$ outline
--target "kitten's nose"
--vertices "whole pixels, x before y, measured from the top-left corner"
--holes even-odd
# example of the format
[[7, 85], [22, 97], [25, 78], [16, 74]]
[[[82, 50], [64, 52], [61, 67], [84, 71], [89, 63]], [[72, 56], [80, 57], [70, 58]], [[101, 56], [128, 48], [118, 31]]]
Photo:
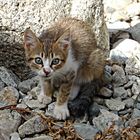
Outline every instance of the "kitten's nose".
[[43, 69], [43, 70], [46, 75], [47, 76], [50, 72], [50, 71], [44, 68]]

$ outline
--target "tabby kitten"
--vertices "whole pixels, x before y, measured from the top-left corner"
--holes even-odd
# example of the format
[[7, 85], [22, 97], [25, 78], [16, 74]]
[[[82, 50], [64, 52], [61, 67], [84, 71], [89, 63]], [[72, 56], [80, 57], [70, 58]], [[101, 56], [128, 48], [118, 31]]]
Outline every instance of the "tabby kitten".
[[53, 25], [48, 29], [41, 34], [39, 38], [32, 32], [29, 28], [25, 30], [24, 35], [24, 47], [27, 61], [32, 70], [36, 71], [40, 76], [41, 88], [41, 92], [39, 96], [38, 95], [38, 100], [43, 103], [48, 104], [52, 101], [52, 95], [56, 86], [59, 87], [59, 92], [54, 110], [54, 115], [57, 119], [64, 120], [69, 116], [68, 103], [69, 100], [73, 100], [78, 94], [81, 86], [86, 83], [90, 82], [95, 79], [100, 79], [103, 73], [104, 66], [105, 64], [104, 59], [104, 55], [103, 51], [99, 48], [97, 46], [94, 34], [90, 26], [84, 22], [73, 18], [66, 18], [60, 20]]

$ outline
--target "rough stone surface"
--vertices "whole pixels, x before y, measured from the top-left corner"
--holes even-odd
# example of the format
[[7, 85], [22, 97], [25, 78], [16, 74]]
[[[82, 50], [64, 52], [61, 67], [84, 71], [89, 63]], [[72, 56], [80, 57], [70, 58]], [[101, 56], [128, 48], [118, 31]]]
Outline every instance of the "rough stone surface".
[[10, 86], [17, 87], [20, 81], [18, 77], [11, 71], [2, 66], [1, 68], [0, 66], [0, 79], [8, 86]]
[[18, 88], [21, 92], [26, 93], [29, 91], [31, 91], [32, 88], [36, 86], [37, 86], [38, 82], [39, 81], [37, 77], [23, 81], [19, 83]]
[[13, 132], [15, 133], [10, 134], [11, 139], [9, 140], [21, 140], [21, 139], [18, 133], [17, 132]]
[[123, 88], [125, 87], [115, 87], [114, 90], [113, 96], [114, 98], [121, 97], [123, 99], [127, 97], [127, 91]]
[[19, 93], [18, 93], [17, 89], [16, 89], [13, 87], [5, 87], [4, 89], [0, 91], [0, 107], [7, 105], [16, 105], [18, 101], [19, 97]]
[[45, 122], [43, 123], [42, 124], [43, 120], [40, 116], [36, 116], [32, 118], [27, 121], [18, 128], [18, 130], [20, 137], [24, 137], [32, 134], [39, 133], [47, 129], [48, 127], [46, 123]]
[[0, 139], [3, 140], [9, 140], [10, 138], [10, 134], [17, 131], [18, 128], [21, 122], [21, 117], [18, 113], [13, 111], [14, 112], [12, 112], [5, 110], [7, 111], [3, 110], [5, 111], [0, 111]]
[[0, 91], [4, 88], [5, 84], [4, 83], [0, 78]]
[[113, 91], [105, 87], [103, 87], [102, 89], [101, 87], [100, 94], [101, 95], [105, 97], [111, 97], [113, 92], [111, 92]]
[[107, 107], [111, 110], [117, 111], [121, 110], [125, 108], [125, 103], [119, 100], [115, 99], [107, 99], [105, 102]]
[[101, 110], [101, 114], [97, 117], [94, 118], [93, 121], [94, 126], [98, 128], [99, 130], [103, 131], [107, 129], [107, 127], [108, 129], [110, 125], [114, 122], [116, 122], [120, 120], [119, 116], [106, 110], [102, 109]]
[[98, 131], [98, 129], [90, 125], [86, 124], [74, 124], [74, 127], [77, 133], [83, 138], [87, 140], [89, 140], [93, 139], [96, 134]]

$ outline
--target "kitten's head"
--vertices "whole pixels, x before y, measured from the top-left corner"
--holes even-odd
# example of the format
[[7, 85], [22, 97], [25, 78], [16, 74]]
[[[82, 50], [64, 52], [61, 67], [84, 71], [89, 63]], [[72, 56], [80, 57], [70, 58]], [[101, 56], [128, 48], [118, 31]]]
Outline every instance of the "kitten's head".
[[[25, 30], [24, 35], [24, 46], [27, 62], [31, 69], [35, 71], [41, 76], [43, 76], [49, 78], [52, 76], [62, 68], [66, 62], [67, 57], [68, 53], [68, 49], [70, 48], [70, 43], [69, 34], [70, 33], [66, 32], [50, 45], [45, 45], [45, 43], [39, 40], [33, 32], [29, 29], [29, 28]], [[46, 39], [47, 41], [47, 38]]]

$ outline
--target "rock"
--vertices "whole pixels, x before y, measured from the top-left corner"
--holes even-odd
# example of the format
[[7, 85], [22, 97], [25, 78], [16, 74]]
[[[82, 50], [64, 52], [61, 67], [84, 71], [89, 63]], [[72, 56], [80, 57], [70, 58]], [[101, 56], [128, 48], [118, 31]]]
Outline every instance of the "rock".
[[127, 91], [123, 88], [125, 87], [114, 87], [114, 91], [113, 96], [115, 98], [120, 97], [121, 99], [125, 99], [127, 96]]
[[11, 139], [9, 140], [21, 140], [21, 138], [20, 138], [18, 133], [17, 132], [13, 132], [15, 133], [10, 134]]
[[131, 119], [130, 119], [128, 123], [129, 123], [130, 127], [140, 127], [140, 117], [137, 118]]
[[23, 137], [37, 133], [39, 133], [45, 130], [47, 130], [48, 126], [46, 121], [42, 120], [44, 119], [42, 118], [41, 117], [37, 115], [37, 116], [34, 117], [30, 119], [21, 125], [20, 126], [18, 129], [18, 130], [20, 137], [22, 137], [23, 139]]
[[[127, 60], [126, 61], [125, 71], [127, 75], [132, 75], [138, 76], [140, 72], [140, 63], [139, 59], [140, 61], [139, 56], [134, 57], [136, 58], [130, 58]], [[136, 79], [140, 79], [138, 78], [136, 77]], [[135, 76], [133, 76], [133, 77], [134, 77]]]
[[106, 106], [111, 110], [116, 111], [123, 110], [125, 107], [125, 103], [119, 100], [115, 99], [106, 99], [105, 102]]
[[122, 101], [125, 103], [125, 104], [127, 108], [133, 108], [134, 106], [134, 100], [131, 98], [129, 98]]
[[89, 109], [89, 115], [93, 117], [97, 117], [99, 115], [100, 111], [100, 109], [109, 110], [107, 107], [100, 105], [99, 106], [96, 102], [92, 104]]
[[136, 106], [136, 108], [140, 110], [140, 103], [137, 103]]
[[140, 91], [140, 86], [138, 86], [135, 82], [132, 87], [132, 93], [135, 95], [139, 95]]
[[39, 76], [35, 77], [31, 79], [26, 80], [19, 83], [18, 88], [20, 91], [27, 94], [27, 92], [31, 91], [31, 89], [35, 87], [35, 85], [36, 87], [39, 81], [38, 77]]
[[99, 105], [103, 105], [104, 103], [104, 99], [99, 97], [94, 97], [93, 100], [95, 102], [99, 104]]
[[17, 131], [18, 128], [21, 122], [21, 117], [17, 112], [13, 111], [12, 112], [9, 110], [2, 110], [4, 111], [0, 111], [0, 139], [3, 140], [9, 140], [10, 138], [10, 134]]
[[25, 100], [25, 104], [30, 108], [33, 109], [37, 109], [35, 108], [41, 109], [46, 107], [46, 104], [41, 103], [37, 100], [31, 99], [33, 100]]
[[130, 32], [132, 36], [134, 39], [135, 40], [139, 42], [140, 44], [140, 36], [139, 38], [140, 30], [140, 23], [137, 24], [129, 29], [128, 32]]
[[[109, 30], [109, 32], [114, 32], [114, 30], [115, 30], [119, 31], [117, 30], [124, 30], [130, 28], [130, 26], [127, 22], [121, 21], [117, 21], [113, 23], [107, 23], [107, 27]], [[115, 31], [115, 32], [116, 32], [116, 31]]]
[[50, 136], [44, 135], [40, 136], [31, 138], [25, 138], [22, 140], [52, 140], [54, 139]]
[[126, 110], [119, 111], [119, 115], [129, 115], [127, 114], [132, 113], [132, 109], [130, 108], [128, 109], [124, 109]]
[[5, 86], [4, 82], [0, 79], [0, 92]]
[[46, 110], [45, 115], [48, 116], [54, 116], [54, 114], [53, 113], [56, 102], [51, 103], [49, 104], [47, 109]]
[[108, 128], [114, 123], [117, 124], [115, 123], [120, 124], [121, 124], [121, 122], [119, 116], [106, 110], [102, 109], [101, 110], [100, 109], [101, 113], [98, 117], [93, 118], [93, 124], [95, 127], [103, 132], [104, 131]]
[[140, 3], [133, 3], [129, 5], [126, 10], [129, 17], [133, 17], [139, 15], [140, 13]]
[[123, 68], [117, 65], [113, 65], [112, 69], [114, 73], [112, 76], [113, 84], [116, 88], [117, 87], [124, 85], [126, 82], [127, 84], [127, 81], [124, 70], [123, 69]]
[[104, 87], [100, 89], [100, 95], [104, 97], [108, 98], [112, 96], [113, 91], [105, 87]]
[[131, 88], [133, 84], [133, 81], [127, 81], [129, 82], [125, 84], [124, 87], [126, 89]]
[[79, 135], [84, 139], [86, 140], [90, 140], [93, 139], [98, 131], [98, 129], [90, 125], [86, 124], [82, 123], [84, 124], [81, 123], [81, 124], [76, 123], [78, 124], [74, 124], [74, 127], [76, 131], [78, 134]]
[[131, 116], [132, 119], [134, 119], [138, 117], [140, 117], [140, 110], [135, 108], [134, 108], [133, 112]]
[[112, 60], [117, 62], [121, 61], [123, 63], [129, 58], [135, 58], [133, 57], [138, 56], [139, 59], [140, 49], [140, 44], [138, 42], [131, 39], [125, 39], [119, 43], [115, 48], [110, 51], [110, 56], [109, 56], [111, 60], [112, 58]]
[[18, 85], [20, 81], [18, 77], [11, 71], [2, 66], [0, 68], [0, 79], [8, 86], [18, 87], [16, 86]]
[[19, 98], [19, 94], [17, 90], [13, 87], [5, 87], [4, 89], [0, 91], [0, 107], [8, 105], [16, 105]]

